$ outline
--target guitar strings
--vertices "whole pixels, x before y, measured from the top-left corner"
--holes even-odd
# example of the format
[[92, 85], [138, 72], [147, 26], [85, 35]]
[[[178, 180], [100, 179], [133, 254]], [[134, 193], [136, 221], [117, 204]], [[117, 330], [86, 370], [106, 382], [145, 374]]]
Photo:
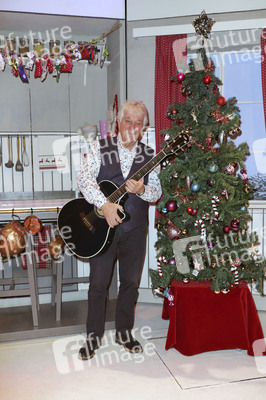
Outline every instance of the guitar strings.
[[[149, 171], [159, 163], [154, 161], [158, 158], [160, 159], [162, 154], [165, 156], [159, 161], [159, 162], [168, 154], [164, 152], [165, 148], [159, 152], [153, 159], [149, 161], [136, 173], [129, 179], [132, 179], [137, 178], [137, 180], [141, 179], [142, 177], [146, 175], [148, 171]], [[115, 203], [116, 202], [126, 193], [123, 193], [124, 190], [126, 185], [126, 182], [123, 184], [112, 193], [107, 199], [108, 200]], [[85, 216], [82, 220], [91, 223], [97, 220], [98, 216], [94, 209], [90, 213]], [[183, 143], [183, 145], [178, 148], [179, 150], [186, 146], [190, 143], [192, 142], [192, 138], [190, 141]], [[174, 139], [165, 147], [171, 147], [171, 144], [175, 143], [176, 142], [174, 141], [178, 139], [178, 137]], [[151, 169], [149, 164], [154, 164]], [[143, 170], [144, 174], [143, 176], [142, 172]], [[118, 192], [122, 192], [121, 194]]]

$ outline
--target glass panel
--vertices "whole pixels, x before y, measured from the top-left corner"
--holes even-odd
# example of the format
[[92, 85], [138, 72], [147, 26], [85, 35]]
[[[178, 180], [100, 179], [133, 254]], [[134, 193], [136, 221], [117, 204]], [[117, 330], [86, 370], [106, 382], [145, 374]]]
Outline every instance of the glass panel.
[[[208, 53], [208, 57], [210, 57], [214, 63], [215, 65], [215, 77], [216, 75], [219, 79], [220, 77], [220, 55], [218, 54], [213, 54], [215, 55], [210, 54], [210, 56]], [[187, 58], [187, 63], [189, 63], [191, 59], [196, 57], [196, 53], [192, 55], [189, 55]]]
[[262, 101], [261, 78], [261, 72], [260, 53], [237, 53], [229, 52], [223, 54], [224, 70], [224, 95], [226, 98], [235, 96], [240, 101]]
[[[241, 125], [242, 135], [233, 142], [237, 145], [243, 142], [247, 142], [250, 149], [250, 155], [246, 161], [247, 174], [254, 182], [258, 188], [264, 185], [264, 180], [266, 185], [266, 140], [264, 116], [263, 105], [261, 104], [241, 104], [240, 106], [241, 119], [242, 123]], [[255, 199], [266, 199], [266, 191], [262, 194], [260, 189], [255, 192]]]

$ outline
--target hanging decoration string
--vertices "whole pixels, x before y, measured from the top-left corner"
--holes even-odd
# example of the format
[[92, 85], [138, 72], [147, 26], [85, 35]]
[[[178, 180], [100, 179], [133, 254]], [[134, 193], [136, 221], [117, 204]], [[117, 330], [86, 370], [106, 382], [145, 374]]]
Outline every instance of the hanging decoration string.
[[[48, 73], [55, 77], [57, 82], [59, 82], [60, 74], [63, 73], [72, 73], [73, 61], [87, 60], [89, 64], [98, 64], [98, 53], [100, 53], [100, 67], [102, 68], [109, 53], [106, 47], [106, 42], [105, 38], [113, 32], [120, 28], [123, 25], [120, 23], [111, 29], [111, 30], [97, 38], [89, 41], [85, 44], [77, 44], [67, 45], [63, 51], [57, 54], [43, 53], [42, 55], [41, 44], [33, 51], [29, 51], [26, 53], [26, 57], [22, 56], [14, 51], [6, 45], [6, 48], [0, 48], [0, 71], [4, 71], [8, 64], [11, 68], [14, 77], [19, 77], [23, 83], [29, 83], [30, 71], [34, 71], [34, 78], [40, 78], [41, 82], [44, 82], [48, 75]], [[101, 45], [101, 50], [97, 47], [97, 43]]]

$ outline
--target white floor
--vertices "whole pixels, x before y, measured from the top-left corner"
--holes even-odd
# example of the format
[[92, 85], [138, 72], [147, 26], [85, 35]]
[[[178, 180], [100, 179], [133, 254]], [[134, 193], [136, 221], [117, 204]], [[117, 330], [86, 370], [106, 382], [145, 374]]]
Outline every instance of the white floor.
[[[252, 399], [261, 400], [266, 398], [266, 357], [257, 365], [258, 359], [248, 356], [244, 350], [231, 350], [205, 353], [190, 357], [183, 356], [174, 349], [164, 351], [168, 322], [161, 319], [161, 305], [139, 304], [136, 309], [135, 336], [143, 343], [144, 353], [137, 355], [132, 355], [113, 342], [114, 331], [107, 331], [101, 348], [97, 351], [94, 358], [85, 362], [78, 360], [77, 353], [84, 339], [84, 334], [4, 343], [0, 344], [0, 400], [41, 400], [45, 399], [84, 400], [182, 400], [223, 400], [248, 400]], [[266, 313], [259, 313], [264, 331], [266, 333]]]

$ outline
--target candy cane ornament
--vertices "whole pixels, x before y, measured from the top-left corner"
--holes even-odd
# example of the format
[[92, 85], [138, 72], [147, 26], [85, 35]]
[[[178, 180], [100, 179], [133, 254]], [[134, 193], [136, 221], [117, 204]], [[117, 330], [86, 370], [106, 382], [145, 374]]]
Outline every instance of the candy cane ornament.
[[200, 220], [195, 221], [195, 226], [197, 229], [200, 225], [201, 227], [201, 241], [204, 242], [206, 241], [206, 231], [204, 221], [202, 219], [198, 219]]
[[160, 256], [159, 258], [158, 256], [157, 262], [157, 266], [158, 272], [160, 277], [162, 278], [163, 276], [161, 268], [161, 263], [164, 264], [166, 263], [166, 258], [164, 256]]
[[232, 265], [231, 267], [231, 271], [234, 275], [235, 279], [235, 286], [239, 286], [239, 277], [238, 270], [236, 266]]
[[216, 204], [219, 204], [220, 200], [219, 202], [219, 197], [217, 196], [213, 196], [212, 199], [212, 205], [216, 219], [217, 218], [219, 217], [219, 213], [217, 209]]
[[158, 294], [159, 296], [161, 294], [162, 296], [164, 292], [163, 288], [159, 287], [157, 287], [154, 289], [154, 293]]

